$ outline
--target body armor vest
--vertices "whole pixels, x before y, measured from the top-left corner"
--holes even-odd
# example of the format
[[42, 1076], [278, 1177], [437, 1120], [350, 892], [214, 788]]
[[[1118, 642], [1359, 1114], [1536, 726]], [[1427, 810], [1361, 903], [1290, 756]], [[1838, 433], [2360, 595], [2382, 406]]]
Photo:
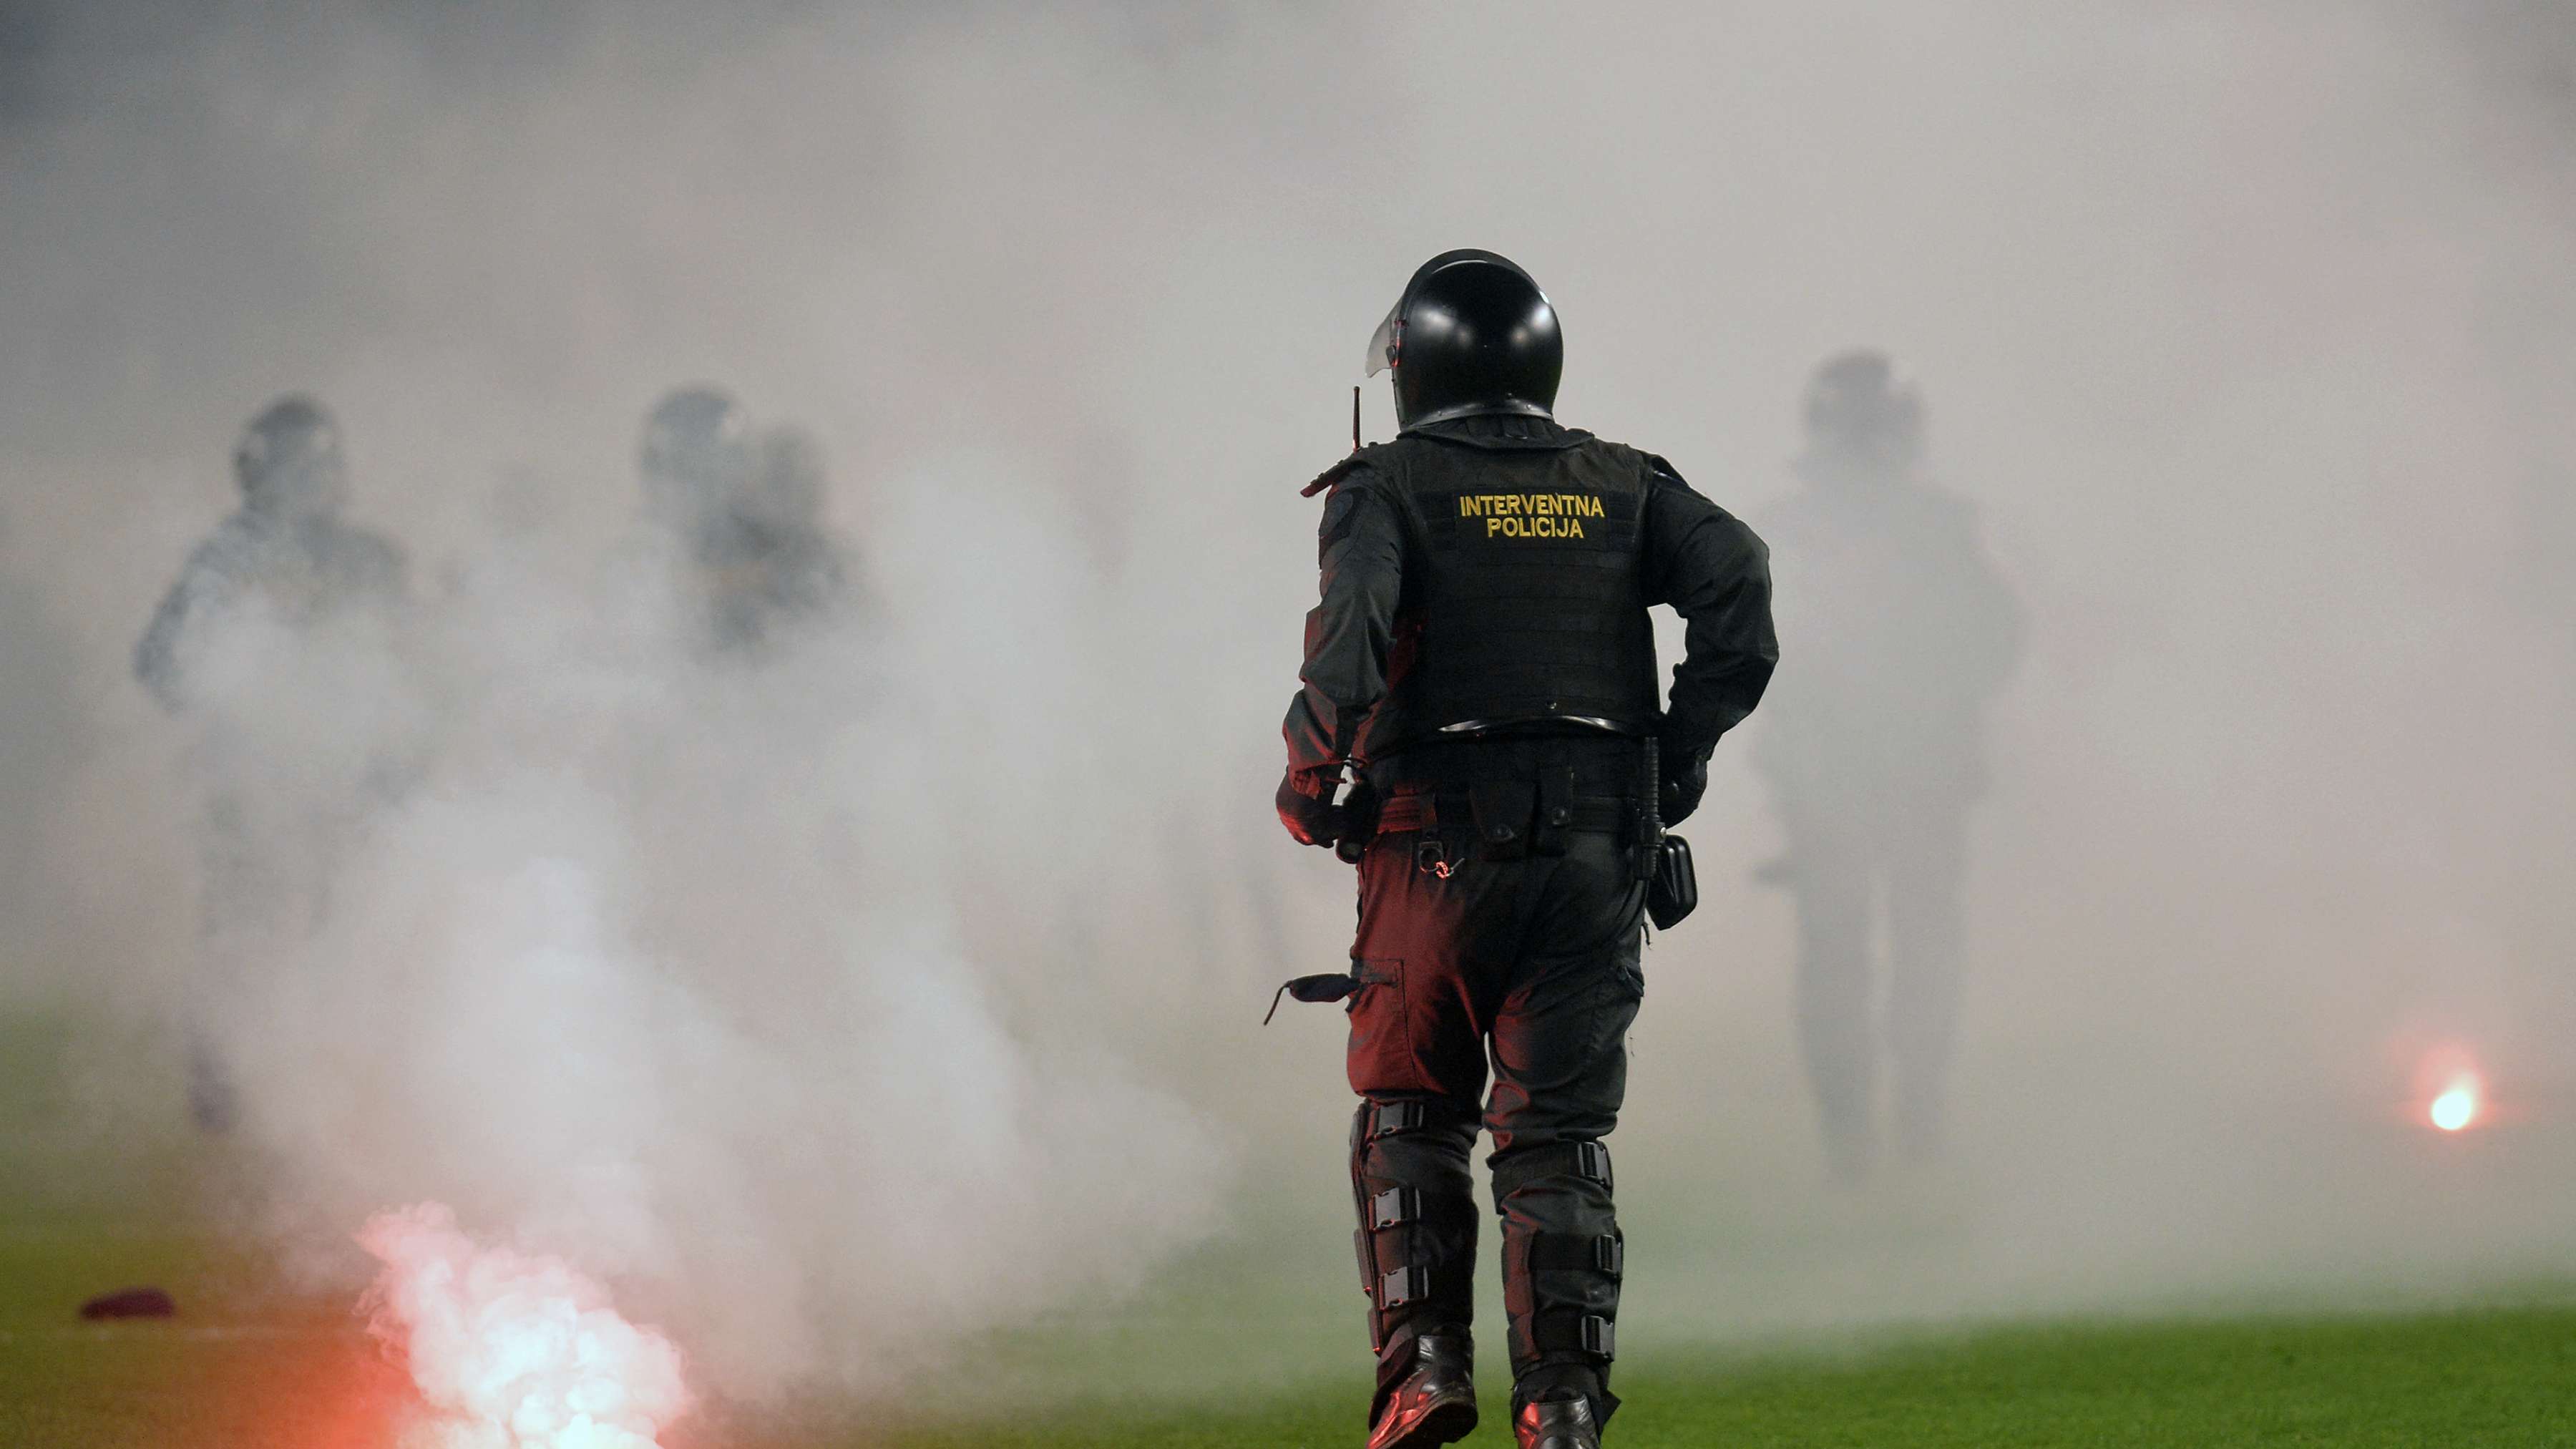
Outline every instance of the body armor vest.
[[1364, 451], [1365, 465], [1386, 479], [1406, 529], [1403, 583], [1389, 665], [1389, 692], [1367, 730], [1369, 754], [1380, 757], [1458, 726], [1566, 719], [1605, 722], [1625, 733], [1651, 733], [1660, 716], [1652, 630], [1641, 583], [1642, 519], [1651, 463], [1637, 450], [1543, 424], [1509, 429], [1519, 436], [1464, 442], [1412, 434]]

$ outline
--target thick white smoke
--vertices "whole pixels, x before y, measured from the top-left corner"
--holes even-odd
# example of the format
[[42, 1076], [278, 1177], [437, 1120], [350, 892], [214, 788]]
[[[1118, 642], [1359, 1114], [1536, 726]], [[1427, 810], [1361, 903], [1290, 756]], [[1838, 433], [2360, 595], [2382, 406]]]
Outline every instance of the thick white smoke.
[[[255, 850], [327, 848], [329, 861], [290, 881], [213, 875], [206, 889], [275, 892], [286, 906], [259, 941], [236, 945], [196, 1024], [241, 1088], [248, 1133], [281, 1161], [273, 1208], [299, 1237], [316, 1241], [388, 1200], [432, 1195], [481, 1223], [619, 1280], [691, 1343], [717, 1388], [755, 1394], [816, 1377], [872, 1386], [1076, 1286], [1117, 1294], [1146, 1266], [1208, 1231], [1230, 1167], [1208, 1124], [1173, 1096], [1134, 1082], [1108, 1054], [1065, 1059], [1014, 1026], [965, 923], [979, 896], [1015, 892], [1012, 849], [982, 850], [976, 821], [1006, 818], [1007, 801], [1085, 708], [1059, 667], [1068, 642], [1053, 630], [973, 622], [999, 604], [1043, 620], [1074, 607], [1041, 577], [1030, 594], [907, 578], [907, 598], [933, 602], [936, 640], [907, 637], [917, 618], [852, 609], [762, 658], [706, 653], [686, 611], [685, 572], [642, 545], [617, 551], [604, 578], [536, 572], [525, 540], [449, 576], [398, 637], [229, 621], [209, 636], [188, 718], [222, 739], [249, 737], [269, 769], [201, 758], [215, 790], [264, 801]], [[910, 536], [903, 506], [881, 510], [877, 546], [928, 551], [969, 501], [954, 490], [929, 538]]]
[[[1304, 1344], [1349, 1334], [1336, 1016], [1311, 1011], [1252, 1032], [1272, 981], [1334, 964], [1349, 929], [1347, 874], [1285, 845], [1265, 813], [1313, 558], [1304, 480], [1333, 459], [1365, 330], [1422, 256], [1480, 244], [1528, 264], [1567, 320], [1566, 420], [1655, 450], [1740, 513], [1786, 489], [1800, 379], [1828, 351], [1880, 344], [1925, 390], [1935, 476], [1974, 501], [2031, 623], [1976, 833], [1956, 1160], [1939, 1180], [1857, 1203], [1825, 1193], [1794, 1046], [1786, 904], [1748, 878], [1778, 840], [1735, 740], [1694, 823], [1707, 904], [1653, 950], [1619, 1166], [1635, 1263], [1623, 1338], [2265, 1291], [2456, 1290], [2567, 1262], [2571, 755], [2569, 227], [2565, 110], [2529, 72], [2570, 42], [2548, 7], [2230, 6], [2105, 1], [2069, 6], [1047, 8], [559, 7], [512, 25], [325, 6], [302, 28], [219, 7], [60, 6], [9, 61], [0, 314], [9, 707], [38, 713], [0, 772], [45, 904], [10, 975], [117, 1028], [200, 994], [183, 738], [124, 678], [126, 650], [173, 567], [222, 510], [225, 441], [270, 394], [313, 388], [347, 423], [361, 516], [412, 548], [419, 632], [279, 663], [304, 675], [242, 701], [260, 742], [314, 771], [262, 799], [388, 774], [364, 819], [331, 822], [316, 909], [221, 1002], [284, 1222], [327, 1244], [376, 1207], [430, 1198], [612, 1278], [731, 1389], [899, 1371], [913, 1346], [1022, 1316], [1035, 1288], [1122, 1281], [1211, 1230], [1258, 1231]], [[693, 660], [619, 570], [636, 420], [663, 387], [708, 376], [826, 441], [833, 511], [887, 605], [874, 623], [747, 670]], [[2494, 1134], [2418, 1131], [2417, 1068], [2441, 1043], [2471, 1042], [2500, 1102]], [[168, 1097], [85, 1076], [100, 1133], [176, 1116]]]

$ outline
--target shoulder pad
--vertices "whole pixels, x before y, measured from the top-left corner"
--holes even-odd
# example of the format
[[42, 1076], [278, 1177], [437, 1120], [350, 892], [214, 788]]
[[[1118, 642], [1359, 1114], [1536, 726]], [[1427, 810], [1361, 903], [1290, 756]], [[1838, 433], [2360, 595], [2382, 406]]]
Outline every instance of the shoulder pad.
[[1664, 457], [1653, 454], [1644, 454], [1644, 460], [1649, 474], [1687, 491], [1696, 491]]
[[1350, 474], [1368, 463], [1368, 453], [1379, 445], [1371, 445], [1347, 456], [1334, 464], [1301, 489], [1301, 497], [1311, 497], [1336, 485]]

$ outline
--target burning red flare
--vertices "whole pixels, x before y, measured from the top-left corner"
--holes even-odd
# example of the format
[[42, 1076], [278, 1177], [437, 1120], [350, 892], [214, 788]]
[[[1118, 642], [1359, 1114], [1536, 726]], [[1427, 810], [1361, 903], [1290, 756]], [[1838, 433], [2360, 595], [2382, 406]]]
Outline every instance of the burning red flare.
[[401, 1353], [433, 1419], [424, 1440], [436, 1449], [657, 1449], [657, 1435], [691, 1406], [679, 1351], [655, 1329], [629, 1324], [613, 1310], [602, 1287], [559, 1259], [476, 1245], [456, 1228], [451, 1210], [434, 1203], [376, 1215], [356, 1239], [384, 1265], [366, 1300], [371, 1332]]
[[2474, 1073], [2463, 1072], [2453, 1077], [2432, 1100], [2428, 1108], [2428, 1116], [2433, 1126], [2447, 1132], [2463, 1131], [2477, 1120], [2482, 1106], [2480, 1084]]

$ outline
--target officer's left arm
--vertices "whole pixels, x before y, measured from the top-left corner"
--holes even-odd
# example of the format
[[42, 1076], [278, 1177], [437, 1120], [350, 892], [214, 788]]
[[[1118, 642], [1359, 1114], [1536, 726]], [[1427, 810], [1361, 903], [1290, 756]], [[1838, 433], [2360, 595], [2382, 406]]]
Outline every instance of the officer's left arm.
[[2022, 652], [2025, 628], [2021, 603], [1984, 546], [1973, 509], [1961, 503], [1955, 520], [1956, 552], [1960, 560], [1953, 592], [1959, 620], [1954, 637], [1968, 642], [1968, 673], [1978, 699], [1991, 698], [2012, 675]]
[[1336, 483], [1319, 526], [1320, 600], [1306, 618], [1302, 688], [1292, 701], [1283, 726], [1287, 749], [1287, 775], [1278, 800], [1284, 824], [1305, 843], [1330, 843], [1317, 832], [1327, 830], [1332, 778], [1356, 746], [1359, 727], [1387, 691], [1387, 668], [1401, 586], [1402, 536], [1394, 508], [1365, 468], [1355, 468]]
[[179, 662], [180, 642], [196, 595], [190, 579], [183, 577], [164, 596], [134, 652], [134, 674], [165, 708], [176, 712], [182, 705]]
[[1674, 668], [1670, 702], [1662, 732], [1669, 772], [1701, 770], [1717, 739], [1751, 713], [1763, 694], [1779, 657], [1770, 604], [1771, 590], [1767, 548], [1748, 526], [1699, 494], [1658, 459], [1646, 503], [1644, 577], [1648, 602], [1671, 605], [1685, 620], [1685, 656]]

